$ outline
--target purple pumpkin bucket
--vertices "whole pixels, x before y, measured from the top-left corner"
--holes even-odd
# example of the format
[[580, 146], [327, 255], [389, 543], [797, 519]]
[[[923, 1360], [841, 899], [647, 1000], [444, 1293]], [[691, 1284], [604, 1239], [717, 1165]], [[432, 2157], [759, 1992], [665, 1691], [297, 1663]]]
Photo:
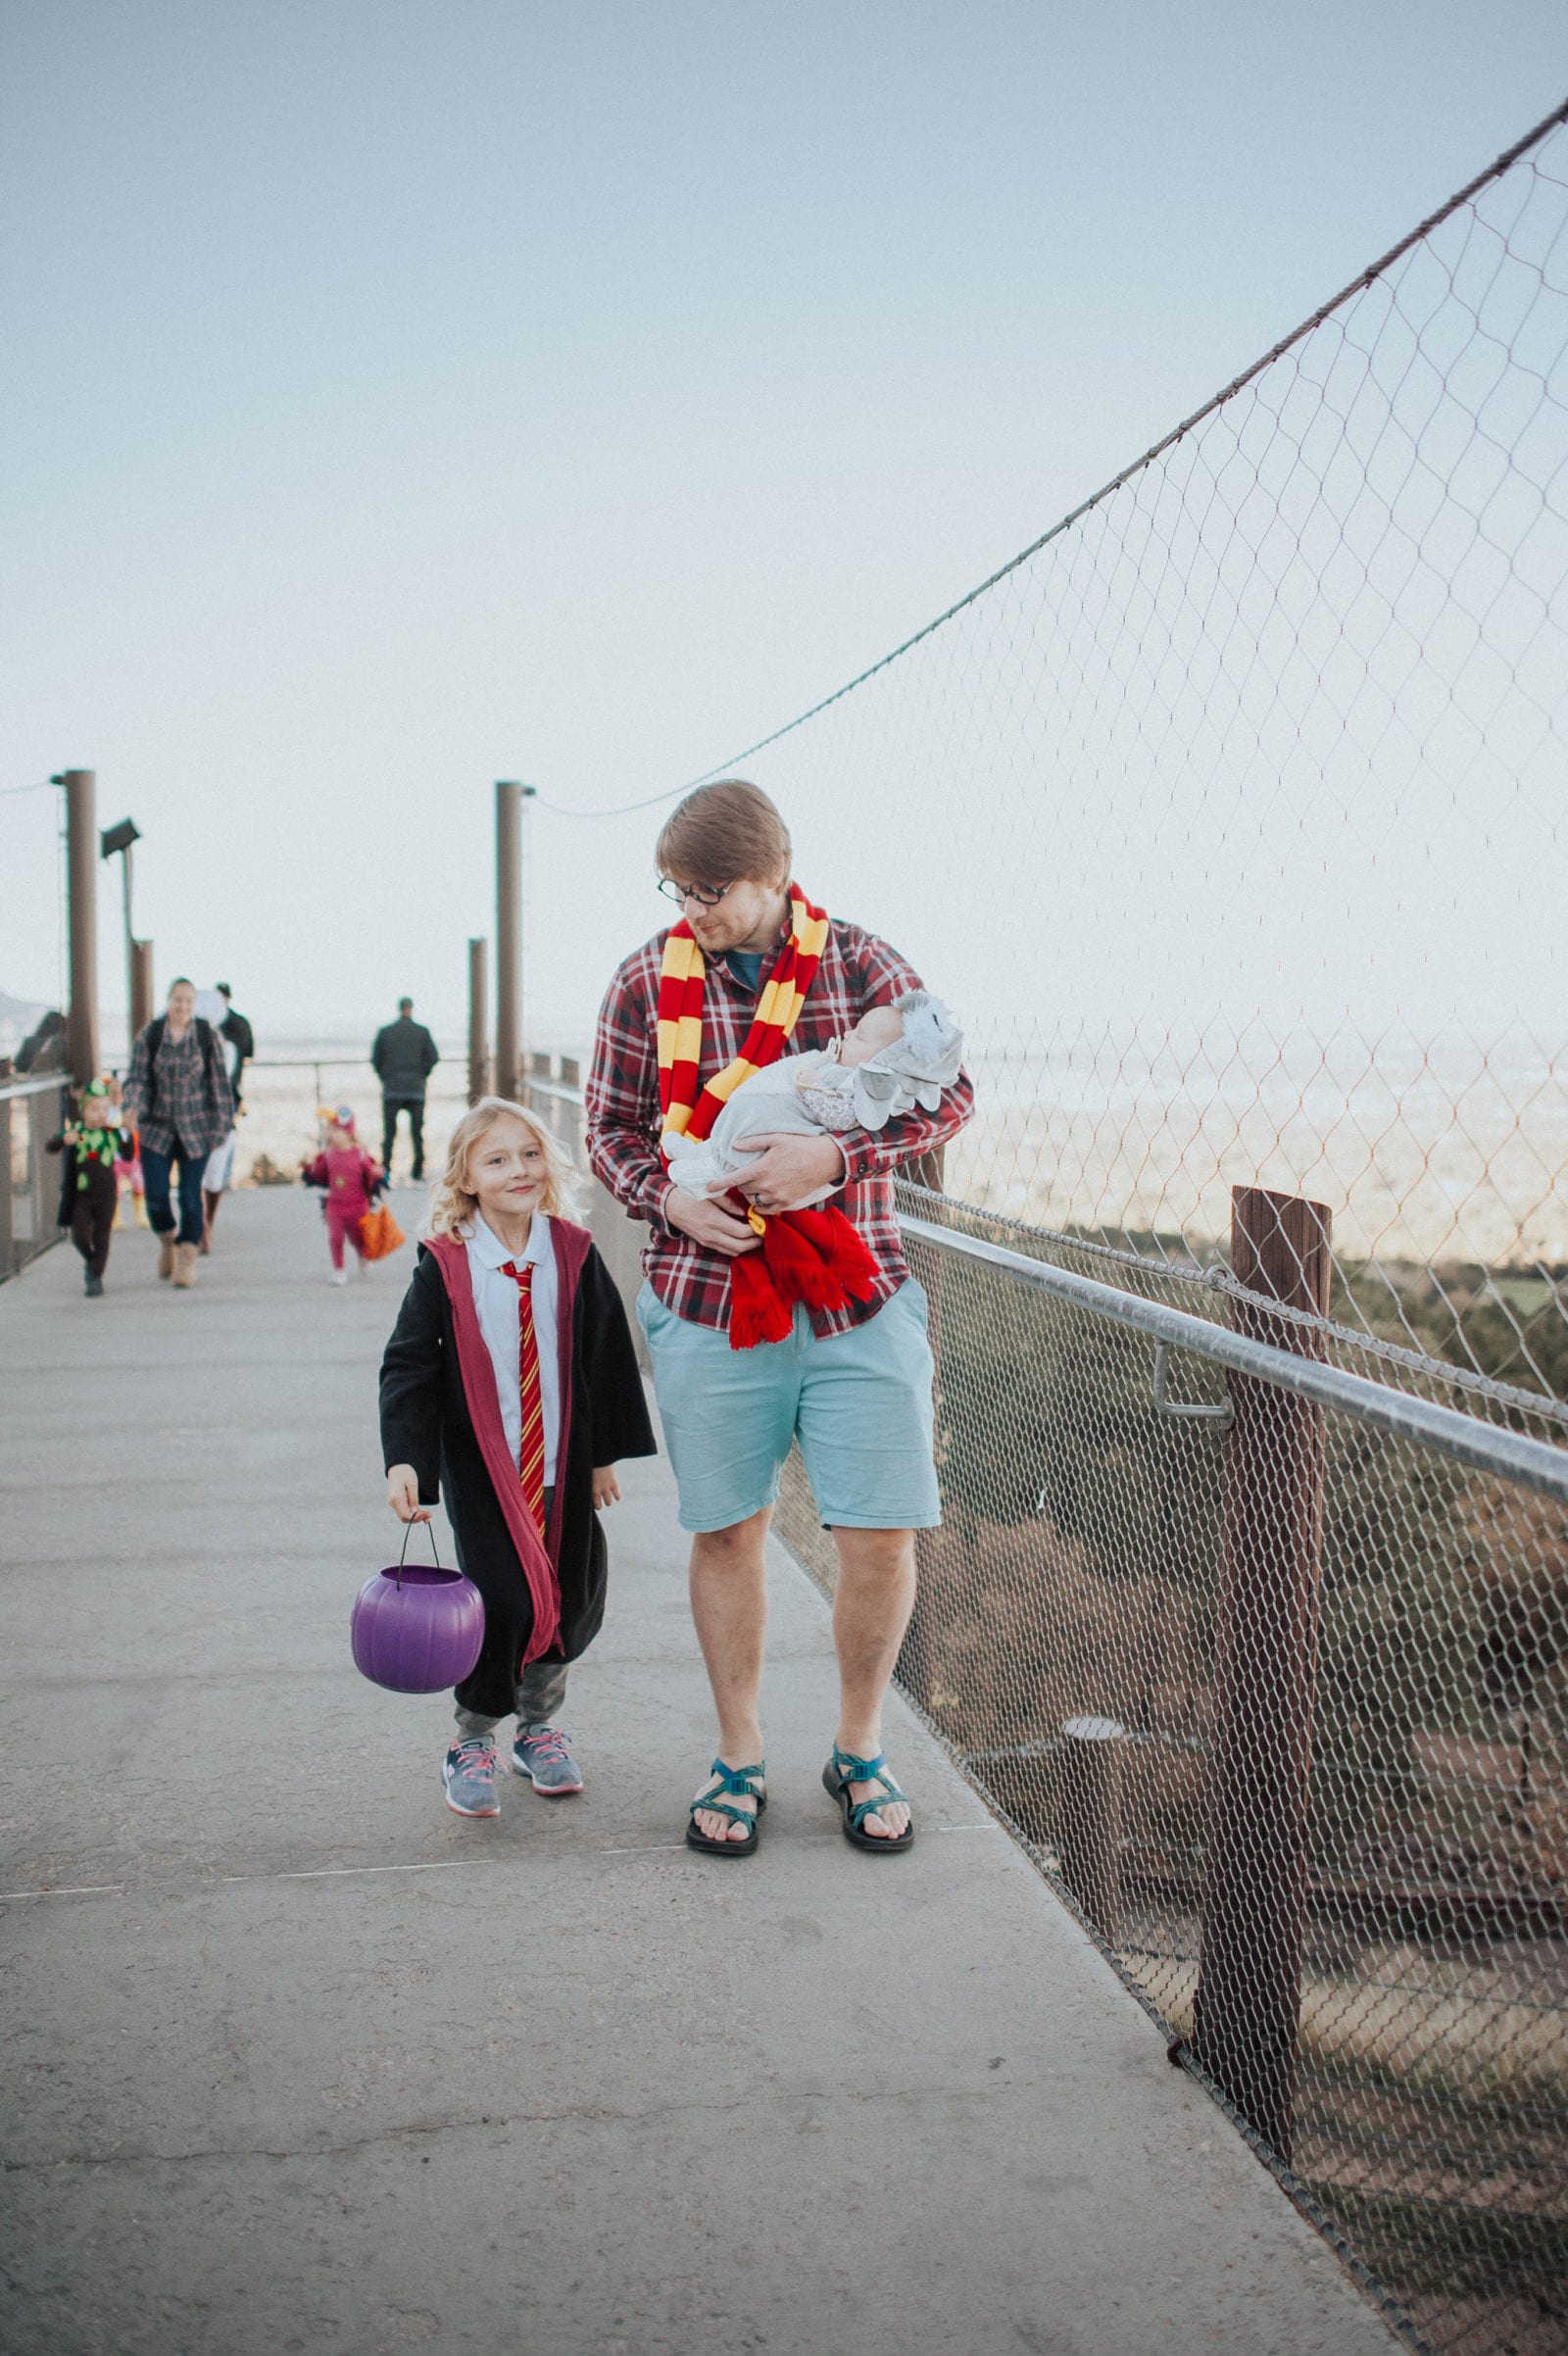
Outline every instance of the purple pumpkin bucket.
[[[463, 1683], [477, 1663], [484, 1633], [483, 1603], [478, 1591], [460, 1571], [440, 1566], [438, 1555], [432, 1566], [407, 1565], [405, 1560], [376, 1572], [361, 1589], [351, 1612], [351, 1637], [354, 1662], [365, 1677], [390, 1691], [413, 1693], [434, 1693]], [[404, 1557], [414, 1524], [405, 1527]]]

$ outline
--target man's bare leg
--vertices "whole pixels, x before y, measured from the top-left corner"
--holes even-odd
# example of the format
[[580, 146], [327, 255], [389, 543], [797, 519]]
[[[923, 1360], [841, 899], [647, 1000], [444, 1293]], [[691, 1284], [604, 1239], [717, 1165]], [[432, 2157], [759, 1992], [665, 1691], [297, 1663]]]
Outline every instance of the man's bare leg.
[[[840, 1566], [832, 1620], [840, 1669], [841, 1702], [837, 1746], [864, 1760], [876, 1757], [882, 1746], [880, 1711], [914, 1602], [916, 1574], [913, 1531], [838, 1528], [834, 1532]], [[899, 1801], [864, 1818], [863, 1830], [873, 1838], [897, 1839], [911, 1821], [909, 1807]], [[857, 1781], [849, 1788], [856, 1802], [874, 1796], [877, 1786]]]
[[[766, 1620], [764, 1548], [771, 1507], [721, 1531], [694, 1537], [690, 1564], [690, 1593], [693, 1617], [711, 1686], [719, 1726], [718, 1754], [731, 1769], [754, 1764], [764, 1756], [760, 1716], [760, 1692]], [[746, 1827], [719, 1813], [699, 1810], [694, 1820], [699, 1831], [714, 1841], [747, 1839]], [[729, 1803], [752, 1813], [746, 1798]]]

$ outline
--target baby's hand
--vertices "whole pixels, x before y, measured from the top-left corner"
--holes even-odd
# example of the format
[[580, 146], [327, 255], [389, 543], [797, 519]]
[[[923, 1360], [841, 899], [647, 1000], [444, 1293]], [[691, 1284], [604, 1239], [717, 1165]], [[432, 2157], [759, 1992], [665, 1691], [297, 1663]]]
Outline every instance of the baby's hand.
[[593, 1505], [596, 1510], [603, 1510], [619, 1500], [621, 1496], [615, 1466], [612, 1464], [593, 1468], [592, 1479]]

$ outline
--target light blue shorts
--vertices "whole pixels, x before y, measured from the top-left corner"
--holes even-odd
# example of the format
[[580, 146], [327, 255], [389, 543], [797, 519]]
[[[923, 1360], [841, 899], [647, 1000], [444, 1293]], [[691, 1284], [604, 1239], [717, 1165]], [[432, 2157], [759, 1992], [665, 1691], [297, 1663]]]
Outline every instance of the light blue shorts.
[[928, 1300], [917, 1281], [909, 1277], [872, 1319], [847, 1332], [817, 1339], [804, 1307], [796, 1307], [794, 1333], [787, 1341], [732, 1351], [725, 1332], [677, 1317], [644, 1282], [636, 1312], [649, 1346], [664, 1437], [678, 1484], [681, 1527], [702, 1534], [728, 1528], [774, 1502], [792, 1440], [798, 1438], [820, 1519], [830, 1527], [904, 1529], [938, 1526], [942, 1515], [933, 1458], [933, 1360], [927, 1337]]

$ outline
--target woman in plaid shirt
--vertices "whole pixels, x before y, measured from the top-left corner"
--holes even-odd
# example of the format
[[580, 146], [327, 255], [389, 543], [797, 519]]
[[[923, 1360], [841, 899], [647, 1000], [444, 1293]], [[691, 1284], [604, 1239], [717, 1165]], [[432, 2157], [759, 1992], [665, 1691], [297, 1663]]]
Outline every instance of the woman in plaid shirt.
[[[739, 1351], [729, 1346], [730, 1262], [759, 1244], [734, 1201], [698, 1201], [673, 1190], [660, 1154], [659, 998], [667, 933], [661, 933], [621, 963], [602, 1006], [587, 1096], [589, 1155], [598, 1178], [650, 1230], [638, 1314], [647, 1339], [685, 1528], [693, 1533], [690, 1595], [719, 1719], [718, 1755], [691, 1809], [687, 1841], [711, 1854], [753, 1854], [766, 1791], [759, 1705], [765, 1615], [764, 1543], [784, 1460], [798, 1437], [822, 1522], [833, 1528], [840, 1563], [833, 1615], [842, 1695], [834, 1754], [823, 1776], [851, 1841], [867, 1851], [898, 1852], [913, 1840], [911, 1815], [880, 1753], [880, 1709], [914, 1600], [914, 1530], [938, 1523], [925, 1296], [903, 1258], [893, 1201], [893, 1172], [956, 1133], [972, 1110], [972, 1088], [963, 1074], [935, 1113], [911, 1111], [879, 1131], [737, 1140], [758, 1156], [736, 1186], [764, 1216], [829, 1185], [876, 1263], [870, 1298], [831, 1312], [797, 1308], [791, 1339]], [[704, 965], [699, 1089], [737, 1057], [791, 928], [789, 835], [776, 809], [755, 786], [732, 780], [696, 789], [665, 822], [656, 853], [663, 893], [684, 910]], [[785, 1053], [825, 1049], [868, 1009], [922, 984], [899, 954], [863, 928], [833, 918]]]
[[[209, 1155], [232, 1129], [236, 1110], [221, 1040], [208, 1022], [196, 1014], [197, 992], [188, 978], [178, 976], [170, 988], [166, 1014], [155, 1018], [136, 1036], [124, 1095], [125, 1118], [138, 1132], [149, 1220], [159, 1240], [158, 1275], [183, 1290], [194, 1286], [205, 1218], [203, 1176]], [[171, 1189], [174, 1168], [178, 1171], [178, 1224], [172, 1203]]]

